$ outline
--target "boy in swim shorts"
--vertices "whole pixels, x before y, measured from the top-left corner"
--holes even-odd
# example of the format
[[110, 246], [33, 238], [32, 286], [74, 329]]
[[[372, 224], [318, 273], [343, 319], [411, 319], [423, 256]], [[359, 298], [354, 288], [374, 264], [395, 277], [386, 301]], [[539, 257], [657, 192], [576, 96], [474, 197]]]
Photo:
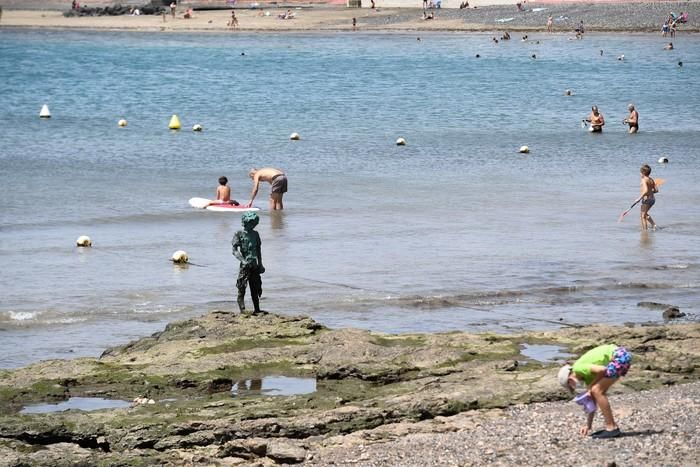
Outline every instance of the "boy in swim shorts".
[[641, 178], [640, 195], [636, 202], [641, 201], [640, 219], [642, 230], [647, 230], [650, 225], [653, 230], [656, 230], [656, 224], [648, 213], [655, 203], [655, 198], [654, 194], [658, 192], [658, 189], [654, 180], [650, 177], [651, 169], [649, 165], [645, 164], [640, 169]]
[[[573, 393], [579, 382], [585, 383], [588, 388], [588, 392], [602, 412], [605, 420], [605, 429], [591, 434], [592, 438], [601, 439], [620, 437], [621, 433], [614, 419], [606, 392], [622, 376], [626, 376], [631, 364], [631, 355], [625, 348], [612, 344], [597, 346], [584, 354], [572, 365], [563, 365], [558, 374], [558, 379], [561, 385]], [[587, 424], [580, 429], [580, 435], [585, 436], [590, 433], [595, 415], [595, 411], [587, 414]]]

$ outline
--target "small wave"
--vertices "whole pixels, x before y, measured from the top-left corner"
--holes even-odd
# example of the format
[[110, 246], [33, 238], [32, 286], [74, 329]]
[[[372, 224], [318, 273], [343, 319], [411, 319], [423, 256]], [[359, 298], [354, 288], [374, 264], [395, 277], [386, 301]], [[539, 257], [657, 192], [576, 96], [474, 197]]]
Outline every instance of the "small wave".
[[678, 264], [661, 265], [656, 267], [653, 269], [659, 270], [678, 269], [680, 270], [689, 268], [689, 264], [680, 263]]
[[11, 310], [3, 312], [0, 312], [0, 321], [28, 321], [35, 320], [39, 314], [39, 312], [17, 312]]
[[9, 310], [0, 312], [0, 323], [4, 323], [21, 327], [36, 325], [67, 324], [77, 323], [86, 321], [89, 317], [85, 316], [58, 313], [51, 311], [17, 311]]

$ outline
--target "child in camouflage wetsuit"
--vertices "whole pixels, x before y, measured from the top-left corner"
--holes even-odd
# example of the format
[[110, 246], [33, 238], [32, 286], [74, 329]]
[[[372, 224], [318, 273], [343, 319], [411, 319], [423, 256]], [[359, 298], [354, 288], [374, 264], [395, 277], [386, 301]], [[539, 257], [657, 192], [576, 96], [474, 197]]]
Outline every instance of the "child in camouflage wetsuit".
[[239, 308], [242, 313], [246, 312], [244, 299], [247, 285], [249, 283], [254, 309], [254, 313], [260, 313], [259, 300], [262, 293], [262, 287], [261, 274], [266, 271], [262, 263], [261, 250], [261, 240], [259, 234], [254, 229], [259, 222], [259, 216], [254, 212], [245, 212], [242, 217], [243, 230], [237, 231], [232, 240], [232, 253], [240, 262], [239, 272], [236, 284], [238, 292], [237, 301]]

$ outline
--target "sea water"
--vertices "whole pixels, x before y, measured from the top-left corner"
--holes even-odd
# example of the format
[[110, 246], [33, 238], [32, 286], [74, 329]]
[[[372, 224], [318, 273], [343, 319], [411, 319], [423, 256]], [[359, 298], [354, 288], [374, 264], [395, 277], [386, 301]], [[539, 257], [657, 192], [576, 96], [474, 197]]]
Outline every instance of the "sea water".
[[[350, 326], [388, 332], [464, 330], [502, 332], [590, 323], [659, 322], [661, 314], [636, 305], [643, 300], [675, 304], [695, 320], [700, 302], [700, 84], [700, 37], [676, 36], [674, 51], [663, 51], [664, 40], [657, 35], [590, 35], [578, 42], [564, 35], [533, 34], [530, 41], [491, 42], [489, 35], [469, 33], [416, 34], [194, 34], [0, 30], [0, 367], [14, 367], [41, 359], [100, 354], [103, 348], [158, 331], [166, 322], [217, 309], [235, 311], [235, 280], [239, 263], [231, 255], [230, 238], [240, 226], [240, 216], [192, 209], [186, 202], [191, 197], [213, 197], [219, 175], [228, 176], [234, 199], [249, 200], [251, 167], [278, 166], [289, 175], [284, 212], [267, 211], [267, 184], [258, 193], [263, 259], [263, 309], [276, 313], [306, 314], [331, 327]], [[665, 183], [651, 212], [662, 231], [640, 233], [637, 208], [618, 224], [618, 217], [639, 195], [639, 167], [646, 162]], [[579, 125], [595, 103], [608, 121], [603, 134], [590, 134]], [[622, 122], [631, 101], [640, 111], [640, 134], [629, 136]], [[169, 262], [172, 252], [186, 249], [193, 264], [182, 268]], [[184, 124], [179, 133], [166, 129], [172, 113]], [[93, 248], [75, 248], [76, 237], [90, 235]], [[48, 104], [53, 118], [38, 119], [41, 105]], [[205, 127], [201, 134], [189, 131], [195, 123]], [[301, 134], [300, 142], [287, 139], [292, 131]], [[530, 154], [518, 154], [521, 145], [529, 145]], [[407, 146], [393, 144], [402, 136]]]

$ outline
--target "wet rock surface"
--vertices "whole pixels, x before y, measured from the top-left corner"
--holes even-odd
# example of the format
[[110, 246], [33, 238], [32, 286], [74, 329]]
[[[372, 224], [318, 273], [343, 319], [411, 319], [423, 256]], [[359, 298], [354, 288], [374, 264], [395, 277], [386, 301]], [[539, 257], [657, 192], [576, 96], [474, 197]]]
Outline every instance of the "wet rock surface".
[[[197, 319], [172, 323], [159, 333], [104, 352], [100, 359], [52, 360], [0, 373], [0, 455], [9, 464], [61, 465], [71, 458], [87, 464], [116, 462], [122, 465], [207, 463], [229, 465], [251, 462], [264, 464], [342, 461], [341, 449], [388, 441], [400, 443], [409, 436], [426, 436], [484, 428], [486, 422], [509, 426], [508, 417], [514, 417], [508, 447], [501, 431], [479, 431], [484, 446], [471, 446], [464, 453], [493, 451], [485, 462], [528, 462], [517, 453], [533, 450], [541, 443], [567, 446], [563, 431], [576, 431], [575, 404], [568, 402], [551, 406], [573, 415], [566, 420], [549, 422], [549, 405], [532, 404], [570, 399], [556, 382], [557, 362], [541, 362], [521, 355], [522, 344], [553, 344], [576, 356], [599, 344], [613, 342], [631, 349], [635, 357], [631, 372], [611, 391], [618, 397], [631, 397], [628, 410], [642, 410], [646, 405], [635, 406], [638, 391], [659, 388], [679, 394], [696, 387], [688, 384], [700, 378], [700, 324], [619, 327], [599, 326], [507, 335], [458, 333], [390, 335], [352, 329], [329, 330], [307, 317], [269, 315], [243, 316], [214, 311]], [[86, 412], [73, 410], [39, 415], [18, 413], [25, 404], [63, 400], [72, 397], [96, 397], [127, 400], [150, 398], [155, 404], [139, 404], [129, 408]], [[268, 375], [316, 379], [315, 392], [288, 396], [271, 396], [263, 391], [232, 394], [231, 384], [264, 380]], [[468, 455], [433, 452], [437, 463], [470, 463]], [[366, 459], [379, 459], [378, 464], [419, 462], [406, 451], [406, 457], [388, 458], [373, 453]], [[644, 425], [620, 421], [624, 429], [644, 431]], [[534, 417], [533, 426], [517, 425], [529, 414]], [[690, 425], [679, 425], [681, 433], [693, 432]], [[502, 447], [486, 446], [490, 436]], [[656, 435], [665, 444], [669, 431]], [[651, 451], [645, 464], [657, 460]], [[684, 442], [677, 436], [668, 442]], [[522, 434], [512, 428], [522, 426]]]

